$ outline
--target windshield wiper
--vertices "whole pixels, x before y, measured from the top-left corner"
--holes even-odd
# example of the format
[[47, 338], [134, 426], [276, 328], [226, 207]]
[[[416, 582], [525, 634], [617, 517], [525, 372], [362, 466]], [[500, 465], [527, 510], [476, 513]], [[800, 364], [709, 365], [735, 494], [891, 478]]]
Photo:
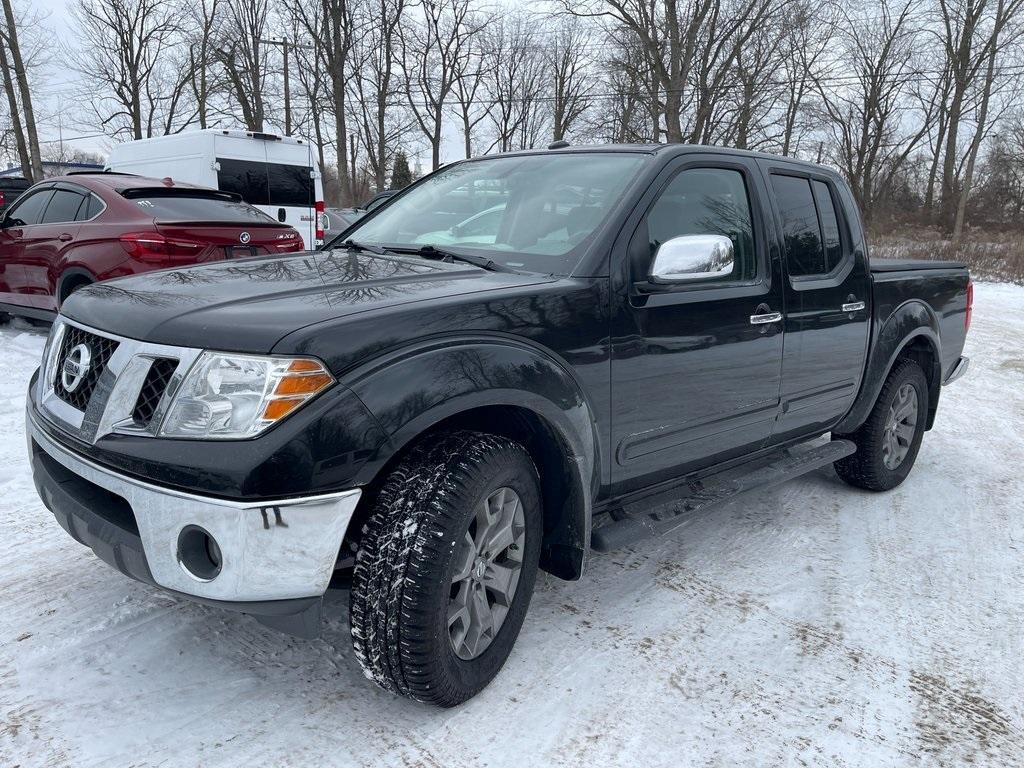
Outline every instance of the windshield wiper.
[[364, 251], [378, 255], [388, 255], [389, 251], [377, 245], [362, 243], [349, 239], [340, 244], [340, 246], [333, 246], [330, 248], [342, 247], [349, 251]]
[[429, 244], [418, 248], [395, 248], [397, 252], [415, 254], [423, 258], [451, 263], [455, 261], [459, 261], [473, 265], [489, 271], [515, 273], [515, 270], [495, 262], [491, 259], [471, 254], [462, 254], [447, 250]]

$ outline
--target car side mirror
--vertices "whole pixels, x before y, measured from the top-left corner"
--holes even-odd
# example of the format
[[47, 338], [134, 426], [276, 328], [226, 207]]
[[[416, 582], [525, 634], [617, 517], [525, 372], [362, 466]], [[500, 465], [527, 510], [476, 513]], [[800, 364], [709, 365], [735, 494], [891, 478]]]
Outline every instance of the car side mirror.
[[650, 270], [649, 281], [656, 284], [674, 284], [722, 276], [732, 272], [734, 260], [734, 250], [732, 240], [724, 235], [702, 234], [674, 237], [661, 244], [655, 254]]

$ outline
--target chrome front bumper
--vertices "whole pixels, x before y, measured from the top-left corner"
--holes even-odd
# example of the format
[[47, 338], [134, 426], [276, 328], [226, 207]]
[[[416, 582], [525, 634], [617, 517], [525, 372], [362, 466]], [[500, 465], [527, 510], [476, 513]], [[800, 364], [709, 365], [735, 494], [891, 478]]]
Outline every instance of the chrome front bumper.
[[[325, 495], [256, 502], [234, 501], [196, 495], [146, 483], [120, 474], [93, 463], [60, 445], [40, 426], [30, 404], [25, 420], [31, 458], [37, 449], [78, 478], [126, 500], [133, 514], [145, 562], [139, 565], [161, 587], [201, 599], [226, 602], [273, 601], [322, 596], [328, 587], [348, 525], [362, 492], [357, 489]], [[215, 540], [221, 556], [219, 572], [211, 578], [199, 578], [182, 563], [178, 542], [184, 528], [199, 527]], [[50, 494], [40, 490], [49, 507], [79, 481], [49, 479], [51, 488], [60, 488]], [[111, 530], [118, 520], [103, 518], [103, 510], [96, 510], [98, 518], [89, 511], [90, 529]], [[85, 484], [80, 484], [80, 497], [103, 498]], [[122, 568], [120, 554], [103, 558], [131, 576], [128, 568]], [[137, 534], [121, 521], [129, 540]]]

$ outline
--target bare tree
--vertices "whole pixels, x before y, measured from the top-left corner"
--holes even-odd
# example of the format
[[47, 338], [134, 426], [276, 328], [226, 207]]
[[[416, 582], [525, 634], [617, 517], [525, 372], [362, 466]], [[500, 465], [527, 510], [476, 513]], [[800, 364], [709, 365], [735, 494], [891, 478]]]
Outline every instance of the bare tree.
[[[11, 112], [12, 123], [16, 124], [15, 135], [24, 175], [31, 181], [37, 181], [43, 178], [42, 163], [37, 125], [25, 58], [22, 53], [20, 34], [23, 29], [14, 11], [12, 0], [3, 0], [4, 20], [0, 48], [5, 48], [0, 65], [3, 69], [3, 77]], [[28, 17], [22, 16], [21, 21], [23, 25]], [[23, 115], [25, 125], [20, 124]]]
[[187, 81], [196, 106], [196, 117], [200, 128], [204, 129], [210, 126], [210, 102], [215, 92], [219, 88], [220, 80], [211, 70], [216, 60], [214, 49], [214, 39], [221, 0], [198, 0], [185, 6], [184, 25], [184, 34], [187, 45]]
[[244, 124], [249, 131], [263, 131], [267, 116], [265, 98], [268, 75], [263, 55], [263, 40], [266, 33], [269, 14], [269, 0], [224, 0], [224, 11], [219, 30], [215, 55], [225, 69], [233, 97], [241, 111]]
[[548, 61], [547, 68], [551, 75], [552, 109], [552, 137], [554, 141], [563, 140], [573, 127], [590, 107], [595, 81], [588, 65], [589, 60], [586, 54], [586, 45], [590, 37], [579, 18], [562, 17], [554, 29], [546, 51]]
[[459, 122], [464, 142], [464, 155], [468, 160], [473, 154], [473, 138], [476, 128], [490, 113], [490, 105], [481, 102], [479, 97], [486, 85], [485, 79], [483, 47], [485, 23], [481, 16], [475, 16], [467, 21], [467, 27], [475, 31], [461, 47], [461, 55], [457, 62], [453, 88], [453, 110]]
[[479, 30], [471, 13], [469, 0], [421, 0], [419, 7], [422, 14], [417, 18], [407, 14], [403, 23], [399, 26], [400, 58], [404, 75], [404, 91], [415, 122], [425, 137], [430, 148], [432, 169], [439, 168], [444, 118], [464, 66], [467, 48]]
[[871, 221], [877, 204], [883, 197], [910, 154], [926, 136], [934, 118], [935, 106], [933, 101], [928, 111], [911, 115], [909, 94], [914, 72], [913, 53], [921, 38], [920, 29], [912, 21], [916, 0], [904, 0], [902, 5], [892, 6], [889, 0], [881, 0], [878, 19], [865, 19], [844, 13], [842, 22], [844, 47], [840, 58], [843, 68], [855, 81], [849, 84], [844, 81], [830, 86], [825, 80], [818, 81], [823, 117], [827, 120], [834, 146], [835, 159], [847, 178], [867, 221]]
[[503, 152], [533, 147], [540, 137], [544, 120], [541, 100], [546, 84], [548, 72], [541, 39], [529, 17], [524, 12], [504, 17], [488, 27], [485, 39], [485, 69], [491, 106], [491, 119], [496, 135], [491, 147]]
[[364, 10], [366, 15], [362, 20], [354, 63], [355, 73], [352, 79], [359, 108], [358, 118], [360, 139], [366, 152], [366, 161], [378, 192], [386, 187], [387, 174], [394, 154], [408, 127], [408, 120], [397, 101], [401, 97], [397, 58], [399, 48], [398, 29], [407, 6], [405, 0], [372, 0]]

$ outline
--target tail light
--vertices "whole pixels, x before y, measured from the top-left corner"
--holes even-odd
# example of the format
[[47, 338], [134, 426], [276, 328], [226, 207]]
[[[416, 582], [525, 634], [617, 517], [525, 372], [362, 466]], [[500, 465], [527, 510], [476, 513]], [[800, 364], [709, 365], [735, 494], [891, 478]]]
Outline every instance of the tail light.
[[973, 282], [969, 279], [967, 287], [967, 300], [965, 316], [965, 334], [969, 329], [971, 324], [973, 308], [974, 294], [974, 289]]
[[202, 243], [177, 239], [170, 239], [158, 232], [149, 231], [122, 234], [119, 238], [122, 246], [128, 254], [140, 260], [150, 262], [161, 262], [170, 259], [185, 259], [197, 257], [206, 246]]
[[315, 240], [322, 241], [325, 237], [325, 225], [324, 221], [325, 213], [325, 205], [324, 201], [318, 201], [315, 203], [316, 219], [316, 223]]
[[297, 230], [291, 230], [277, 236], [278, 240], [273, 244], [278, 252], [296, 252], [305, 250], [304, 244], [300, 235]]

